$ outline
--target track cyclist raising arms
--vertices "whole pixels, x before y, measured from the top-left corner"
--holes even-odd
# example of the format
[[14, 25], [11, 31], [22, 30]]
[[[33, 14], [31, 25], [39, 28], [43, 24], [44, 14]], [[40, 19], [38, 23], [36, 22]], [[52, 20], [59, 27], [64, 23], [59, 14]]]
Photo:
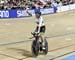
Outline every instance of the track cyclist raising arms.
[[[37, 33], [41, 34], [40, 35], [41, 41], [42, 39], [42, 45], [43, 45], [42, 49], [45, 49], [44, 44], [45, 46], [44, 39], [45, 41], [44, 35], [46, 28], [45, 26], [43, 17], [41, 15], [40, 8], [37, 8], [33, 11], [35, 11], [36, 23], [37, 24], [36, 28], [34, 32]], [[26, 10], [26, 11], [28, 14], [28, 15], [32, 16], [31, 12], [30, 14], [28, 7]]]

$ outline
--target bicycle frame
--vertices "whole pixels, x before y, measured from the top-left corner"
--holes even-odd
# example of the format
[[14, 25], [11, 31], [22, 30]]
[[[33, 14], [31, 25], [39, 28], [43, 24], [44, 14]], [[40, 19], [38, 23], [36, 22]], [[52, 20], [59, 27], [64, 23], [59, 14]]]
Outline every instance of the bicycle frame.
[[39, 40], [40, 36], [41, 35], [34, 33], [30, 33], [34, 36], [32, 37], [36, 39], [34, 40]]

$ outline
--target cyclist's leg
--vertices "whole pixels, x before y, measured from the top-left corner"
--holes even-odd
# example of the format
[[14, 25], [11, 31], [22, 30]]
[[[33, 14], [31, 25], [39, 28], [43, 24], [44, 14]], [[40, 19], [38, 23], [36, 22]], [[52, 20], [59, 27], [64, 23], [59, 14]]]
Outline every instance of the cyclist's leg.
[[[46, 30], [45, 26], [42, 26], [41, 28], [40, 26], [40, 37], [42, 43], [45, 39], [44, 38], [45, 30]], [[34, 32], [38, 32], [38, 29], [39, 27], [37, 26]]]
[[44, 27], [46, 26], [42, 26], [40, 30], [40, 35], [42, 42], [43, 40], [43, 44], [44, 46], [45, 38], [44, 37], [46, 28]]

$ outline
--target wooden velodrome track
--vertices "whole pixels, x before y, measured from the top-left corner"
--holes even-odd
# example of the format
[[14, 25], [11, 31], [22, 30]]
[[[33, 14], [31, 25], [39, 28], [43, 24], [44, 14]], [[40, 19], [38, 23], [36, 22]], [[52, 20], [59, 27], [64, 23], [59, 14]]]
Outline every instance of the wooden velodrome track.
[[46, 32], [45, 37], [46, 35], [49, 46], [49, 52], [48, 54], [44, 56], [45, 55], [39, 54], [39, 56], [35, 58], [34, 58], [31, 53], [31, 46], [32, 40], [29, 39], [29, 37], [33, 36], [30, 34], [34, 29], [36, 27], [35, 24], [35, 17], [23, 18], [6, 19], [0, 19], [0, 60], [61, 60], [68, 55], [75, 54], [75, 10], [71, 10], [73, 11], [64, 12], [50, 15], [45, 15], [43, 16], [45, 21], [46, 27]]

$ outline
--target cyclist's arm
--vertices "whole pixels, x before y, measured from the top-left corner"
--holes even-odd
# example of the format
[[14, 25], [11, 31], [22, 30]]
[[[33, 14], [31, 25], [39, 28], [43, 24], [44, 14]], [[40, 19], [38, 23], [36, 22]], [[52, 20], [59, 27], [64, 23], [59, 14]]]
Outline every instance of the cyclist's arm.
[[38, 28], [38, 32], [36, 33], [40, 33], [40, 27], [41, 29], [40, 25]]
[[33, 15], [31, 13], [27, 11], [28, 15], [31, 16]]
[[38, 27], [39, 25], [38, 32], [39, 34], [42, 24], [43, 18], [41, 16], [39, 24]]
[[29, 9], [27, 7], [26, 11], [30, 17], [31, 16], [33, 15], [28, 11]]

